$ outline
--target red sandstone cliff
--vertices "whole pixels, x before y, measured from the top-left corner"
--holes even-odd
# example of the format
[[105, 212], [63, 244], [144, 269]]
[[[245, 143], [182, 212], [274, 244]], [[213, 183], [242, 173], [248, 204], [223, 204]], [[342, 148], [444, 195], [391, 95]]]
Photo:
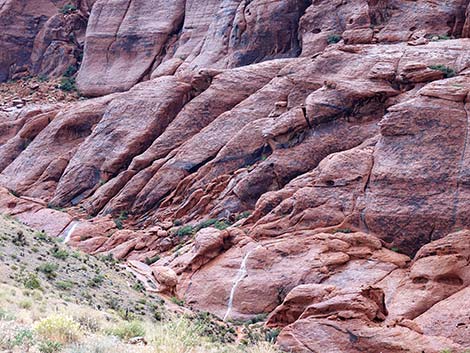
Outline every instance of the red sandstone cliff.
[[[28, 105], [24, 109], [0, 113], [0, 210], [54, 236], [70, 236], [70, 243], [92, 253], [110, 252], [117, 258], [141, 261], [161, 256], [152, 266], [155, 277], [169, 267], [178, 274], [177, 292], [190, 306], [230, 318], [247, 318], [263, 313], [269, 314], [268, 325], [282, 328], [278, 344], [288, 352], [438, 352], [447, 348], [459, 353], [470, 347], [468, 302], [470, 245], [470, 153], [467, 146], [469, 122], [470, 25], [466, 1], [354, 0], [350, 1], [262, 0], [120, 0], [74, 1], [71, 11], [60, 11], [68, 1], [0, 1], [0, 81], [30, 75], [60, 76], [71, 65], [81, 65], [76, 80], [81, 95], [91, 98], [70, 104]], [[136, 262], [142, 271], [152, 276], [152, 269]]]

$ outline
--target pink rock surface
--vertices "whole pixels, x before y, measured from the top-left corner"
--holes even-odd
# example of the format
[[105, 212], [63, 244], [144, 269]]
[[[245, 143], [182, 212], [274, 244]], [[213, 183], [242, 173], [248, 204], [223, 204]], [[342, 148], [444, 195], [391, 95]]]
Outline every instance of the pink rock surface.
[[70, 244], [93, 254], [102, 254], [129, 261], [128, 268], [147, 279], [149, 288], [177, 296], [194, 309], [209, 311], [222, 318], [243, 320], [268, 313], [267, 326], [280, 328], [279, 347], [291, 352], [440, 352], [446, 349], [461, 353], [470, 347], [468, 336], [469, 236], [469, 153], [468, 146], [470, 74], [469, 6], [466, 1], [407, 1], [195, 0], [159, 1], [104, 0], [71, 2], [77, 9], [60, 14], [64, 2], [0, 1], [0, 82], [33, 74], [62, 75], [69, 66], [81, 64], [76, 81], [84, 96], [103, 96], [71, 103], [27, 107], [0, 111], [0, 210], [39, 230], [68, 239]]

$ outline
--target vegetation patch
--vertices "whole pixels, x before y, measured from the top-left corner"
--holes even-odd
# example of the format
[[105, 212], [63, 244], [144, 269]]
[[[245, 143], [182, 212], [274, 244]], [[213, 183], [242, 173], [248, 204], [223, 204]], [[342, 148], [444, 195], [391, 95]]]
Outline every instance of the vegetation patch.
[[430, 69], [440, 71], [443, 73], [445, 78], [449, 78], [457, 76], [456, 75], [456, 71], [453, 69], [447, 66], [439, 64], [440, 65], [433, 65], [429, 66]]
[[135, 337], [141, 337], [145, 336], [145, 330], [141, 322], [135, 321], [131, 322], [123, 322], [108, 330], [106, 334], [112, 335], [118, 337], [123, 340], [128, 340]]
[[334, 35], [329, 35], [327, 39], [327, 43], [330, 45], [335, 44], [341, 41], [342, 40], [342, 36], [337, 34], [332, 34]]
[[59, 86], [57, 87], [63, 91], [68, 92], [77, 91], [76, 83], [74, 78], [70, 77], [62, 77]]
[[60, 13], [64, 14], [64, 15], [72, 13], [77, 11], [77, 7], [74, 5], [70, 4], [66, 4], [60, 9]]
[[78, 341], [82, 334], [79, 324], [72, 319], [64, 315], [55, 314], [57, 315], [52, 315], [42, 320], [36, 324], [34, 329], [36, 334], [45, 339], [52, 342], [57, 342], [61, 344], [71, 343]]

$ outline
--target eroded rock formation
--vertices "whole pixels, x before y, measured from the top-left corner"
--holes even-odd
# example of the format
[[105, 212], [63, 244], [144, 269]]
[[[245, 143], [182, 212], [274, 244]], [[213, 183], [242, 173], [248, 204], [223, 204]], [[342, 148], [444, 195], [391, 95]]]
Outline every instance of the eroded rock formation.
[[[0, 81], [23, 73], [61, 75], [66, 67], [80, 62], [75, 55], [53, 53], [74, 53], [84, 45], [84, 58], [76, 80], [81, 93], [91, 98], [68, 104], [28, 105], [18, 113], [0, 113], [0, 210], [93, 254], [106, 253], [129, 262], [129, 268], [149, 280], [148, 286], [182, 297], [189, 306], [229, 319], [248, 319], [260, 314], [269, 314], [267, 326], [282, 328], [278, 345], [292, 352], [439, 352], [447, 348], [459, 353], [470, 347], [468, 331], [468, 285], [469, 203], [468, 99], [470, 88], [470, 46], [467, 1], [255, 1], [138, 1], [134, 0], [77, 2], [70, 14], [57, 12], [65, 3], [43, 1], [33, 9], [31, 1], [0, 2], [0, 49], [9, 55], [0, 57]], [[77, 43], [62, 39], [74, 33]], [[14, 28], [5, 18], [18, 18]]]

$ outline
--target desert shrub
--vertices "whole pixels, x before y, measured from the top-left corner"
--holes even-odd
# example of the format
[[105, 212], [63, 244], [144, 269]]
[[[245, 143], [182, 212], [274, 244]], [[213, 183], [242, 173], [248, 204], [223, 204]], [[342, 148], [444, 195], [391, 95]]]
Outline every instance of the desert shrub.
[[116, 228], [120, 230], [123, 229], [123, 221], [127, 220], [129, 215], [127, 211], [121, 211], [118, 217], [114, 219], [114, 222], [116, 226]]
[[55, 283], [56, 287], [62, 290], [69, 290], [74, 287], [74, 283], [68, 280], [63, 280], [65, 281], [58, 281]]
[[10, 321], [15, 320], [15, 317], [10, 313], [4, 309], [2, 308], [0, 308], [0, 321]]
[[236, 217], [237, 222], [238, 221], [242, 219], [247, 218], [251, 215], [251, 212], [249, 211], [245, 211], [241, 213]]
[[209, 219], [201, 222], [196, 226], [196, 229], [197, 231], [201, 229], [209, 227], [213, 225], [217, 222], [217, 219]]
[[54, 248], [52, 252], [52, 256], [54, 256], [56, 258], [61, 260], [65, 260], [68, 256], [68, 252], [66, 250], [58, 248]]
[[131, 288], [137, 291], [138, 292], [144, 292], [145, 290], [145, 288], [142, 282], [140, 281], [138, 281], [132, 285]]
[[208, 337], [212, 343], [217, 343], [224, 344], [233, 343], [236, 337], [236, 333], [235, 329], [231, 326], [226, 325], [221, 323], [213, 316], [207, 312], [200, 312], [192, 316], [187, 316], [191, 321], [193, 325], [197, 325], [197, 327], [200, 327], [200, 332], [201, 336]]
[[334, 233], [352, 233], [352, 230], [349, 228], [339, 228], [335, 230], [334, 229]]
[[36, 240], [45, 241], [49, 240], [47, 234], [43, 231], [39, 232], [39, 231], [34, 234], [34, 237]]
[[133, 350], [131, 350], [124, 343], [120, 342], [118, 338], [113, 336], [108, 337], [99, 337], [99, 339], [91, 339], [84, 342], [73, 344], [65, 348], [62, 352], [65, 353], [129, 353], [133, 353], [142, 352], [142, 347], [137, 347]]
[[248, 347], [247, 348], [245, 352], [248, 353], [280, 353], [280, 351], [273, 345], [268, 342], [260, 342], [256, 344]]
[[425, 37], [429, 38], [434, 41], [447, 40], [453, 39], [452, 38], [452, 37], [446, 34], [430, 34], [432, 35], [428, 35]]
[[144, 327], [141, 322], [137, 321], [133, 321], [129, 322], [124, 321], [109, 329], [105, 332], [109, 335], [118, 337], [123, 340], [128, 340], [135, 337], [140, 337], [145, 336], [145, 331]]
[[440, 71], [443, 73], [445, 78], [450, 78], [456, 76], [456, 74], [455, 70], [451, 68], [441, 64], [437, 65], [433, 65], [429, 66], [430, 69]]
[[337, 34], [335, 34], [328, 36], [327, 41], [328, 45], [335, 44], [341, 41], [342, 37], [341, 36]]
[[77, 73], [78, 69], [75, 65], [69, 65], [63, 75], [65, 77], [71, 77]]
[[33, 273], [30, 273], [26, 275], [23, 280], [23, 285], [28, 289], [40, 289], [41, 287], [40, 279], [39, 279], [37, 275]]
[[74, 310], [73, 314], [73, 318], [75, 322], [77, 322], [84, 331], [89, 332], [95, 333], [100, 331], [106, 321], [106, 315], [101, 312], [90, 309], [86, 307], [81, 307]]
[[58, 342], [45, 340], [47, 341], [40, 342], [38, 349], [39, 349], [39, 352], [44, 353], [55, 353], [60, 351], [62, 347], [62, 344]]
[[93, 278], [88, 281], [88, 286], [92, 287], [96, 287], [100, 285], [104, 282], [104, 276], [100, 274], [98, 274], [93, 277]]
[[192, 348], [200, 346], [204, 343], [201, 336], [203, 328], [202, 326], [192, 323], [188, 318], [176, 318], [158, 325], [154, 328], [152, 342], [157, 352], [190, 352]]
[[176, 226], [182, 226], [183, 224], [182, 220], [178, 219], [176, 219], [175, 221], [174, 219], [173, 225]]
[[49, 341], [56, 342], [63, 344], [72, 343], [78, 341], [81, 335], [80, 325], [72, 319], [66, 316], [57, 314], [48, 317], [42, 320], [35, 325], [35, 331], [37, 335]]
[[280, 332], [280, 330], [279, 328], [275, 328], [273, 329], [268, 329], [265, 334], [265, 339], [267, 342], [274, 343], [277, 341], [277, 338]]
[[27, 329], [21, 329], [16, 333], [12, 342], [13, 346], [23, 346], [30, 347], [33, 343], [34, 339], [34, 335], [32, 330]]
[[100, 260], [109, 265], [113, 265], [117, 263], [118, 261], [119, 260], [115, 259], [113, 254], [111, 253], [109, 253], [105, 255], [99, 257]]
[[178, 298], [174, 296], [169, 299], [173, 302], [173, 303], [178, 305], [179, 306], [184, 306], [184, 300]]
[[188, 225], [181, 227], [176, 231], [176, 235], [180, 237], [182, 237], [193, 234], [194, 230], [194, 229], [191, 225]]
[[215, 219], [209, 219], [199, 223], [194, 229], [195, 232], [199, 231], [199, 230], [204, 228], [211, 227], [211, 226], [217, 229], [222, 230], [227, 228], [232, 224], [228, 221], [223, 219], [219, 220]]
[[145, 259], [145, 263], [148, 265], [151, 265], [159, 260], [160, 260], [161, 257], [158, 255], [155, 256], [150, 258], [146, 257]]
[[60, 9], [60, 13], [65, 14], [69, 14], [73, 12], [77, 11], [77, 7], [71, 4], [66, 4]]
[[25, 309], [31, 309], [32, 305], [32, 301], [30, 300], [25, 299], [25, 300], [20, 301], [19, 304], [20, 308]]
[[54, 272], [58, 269], [58, 265], [53, 263], [43, 263], [36, 269], [39, 271], [43, 273], [47, 276], [47, 278], [51, 279], [56, 277], [56, 273]]
[[231, 223], [225, 220], [219, 220], [213, 225], [216, 229], [223, 230], [231, 226]]
[[58, 88], [64, 91], [69, 92], [76, 91], [77, 89], [75, 83], [75, 79], [70, 77], [62, 77], [59, 85]]

